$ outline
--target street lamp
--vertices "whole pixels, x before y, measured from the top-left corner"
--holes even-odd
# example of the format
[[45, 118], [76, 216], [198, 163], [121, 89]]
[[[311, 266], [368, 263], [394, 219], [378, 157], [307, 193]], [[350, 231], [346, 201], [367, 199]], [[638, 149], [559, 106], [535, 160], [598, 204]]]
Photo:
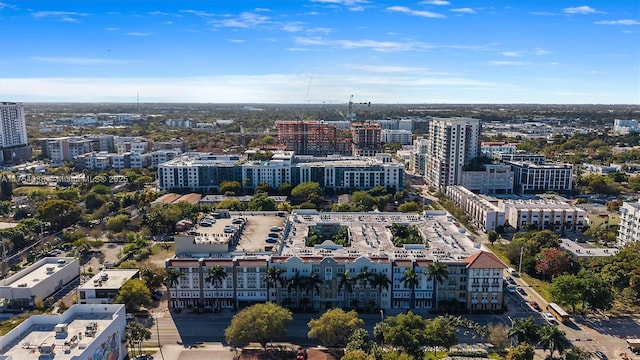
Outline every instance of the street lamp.
[[525, 246], [522, 246], [520, 251], [519, 262], [519, 267], [518, 274], [521, 274], [522, 262], [524, 247]]
[[164, 360], [164, 357], [161, 344], [160, 342], [159, 325], [159, 321], [161, 314], [155, 313], [153, 313], [156, 324], [157, 338], [158, 346], [162, 359], [163, 360]]

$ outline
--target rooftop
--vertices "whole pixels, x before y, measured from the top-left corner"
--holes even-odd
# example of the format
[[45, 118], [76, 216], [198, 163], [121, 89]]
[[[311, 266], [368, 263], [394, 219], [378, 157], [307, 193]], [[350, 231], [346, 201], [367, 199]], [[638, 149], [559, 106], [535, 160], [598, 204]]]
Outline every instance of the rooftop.
[[[70, 360], [84, 355], [85, 351], [90, 345], [113, 321], [115, 316], [120, 315], [124, 316], [124, 304], [102, 305], [94, 311], [94, 305], [74, 305], [64, 313], [60, 315], [39, 315], [33, 316], [3, 337], [0, 351], [3, 357], [15, 360], [31, 360], [35, 358], [43, 358], [59, 360]], [[113, 338], [105, 342], [104, 346], [114, 346], [116, 349], [104, 349], [105, 352], [120, 353], [120, 340], [115, 333]]]
[[13, 288], [31, 288], [36, 286], [63, 268], [70, 265], [75, 261], [77, 264], [77, 259], [70, 257], [46, 257], [27, 268], [10, 277], [7, 278], [0, 281], [0, 286], [5, 286]]
[[[467, 234], [466, 230], [444, 211], [432, 211], [421, 214], [389, 213], [319, 213], [312, 211], [303, 211], [298, 213], [294, 212], [289, 218], [291, 225], [281, 252], [281, 256], [344, 256], [349, 257], [366, 256], [371, 257], [380, 256], [395, 259], [412, 259], [425, 258], [445, 261], [460, 260], [478, 251], [479, 244], [474, 242], [475, 236]], [[330, 241], [311, 247], [304, 245], [310, 226], [337, 224], [349, 227], [351, 246], [343, 247]], [[423, 244], [407, 244], [402, 247], [396, 247], [392, 242], [392, 235], [389, 227], [394, 223], [417, 225], [425, 240]]]
[[127, 281], [137, 276], [139, 271], [136, 269], [107, 269], [109, 270], [104, 270], [95, 275], [92, 279], [81, 286], [80, 289], [93, 289], [97, 288], [104, 289], [119, 289]]

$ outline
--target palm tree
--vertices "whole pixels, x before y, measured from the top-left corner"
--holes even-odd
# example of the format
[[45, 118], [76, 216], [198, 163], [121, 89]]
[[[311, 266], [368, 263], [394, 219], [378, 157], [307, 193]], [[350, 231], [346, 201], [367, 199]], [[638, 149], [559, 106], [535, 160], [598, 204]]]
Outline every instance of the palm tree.
[[[211, 284], [214, 288], [218, 285], [221, 286], [223, 281], [228, 275], [225, 271], [223, 267], [218, 265], [215, 265], [207, 269], [207, 275], [206, 273], [205, 281]], [[216, 296], [217, 308], [219, 311], [221, 307], [220, 300], [218, 296]]]
[[308, 298], [310, 293], [314, 290], [319, 293], [320, 293], [320, 285], [324, 283], [324, 282], [317, 273], [313, 273], [308, 277], [307, 277], [305, 282], [304, 283], [306, 289], [307, 295]]
[[419, 280], [417, 274], [413, 268], [410, 268], [406, 270], [405, 269], [403, 277], [399, 280], [404, 283], [404, 287], [410, 289], [411, 291], [410, 305], [410, 309], [413, 309], [415, 305], [415, 289], [419, 284]]
[[539, 338], [539, 327], [535, 323], [533, 316], [526, 319], [522, 318], [518, 318], [513, 320], [511, 329], [509, 330], [508, 337], [516, 337], [518, 342], [526, 342], [530, 344], [536, 344]]
[[289, 297], [291, 297], [291, 293], [295, 288], [296, 292], [296, 298], [295, 307], [297, 308], [299, 305], [298, 301], [299, 297], [299, 291], [300, 289], [303, 285], [305, 280], [301, 277], [299, 272], [296, 272], [293, 277], [289, 278], [287, 281], [287, 288], [289, 295]]
[[550, 352], [551, 359], [555, 350], [558, 350], [561, 355], [565, 350], [571, 346], [570, 341], [565, 337], [566, 333], [554, 325], [546, 325], [539, 329], [540, 339], [539, 343], [545, 350], [549, 348]]
[[283, 268], [269, 267], [265, 276], [264, 279], [267, 285], [267, 291], [268, 297], [270, 292], [270, 287], [274, 287], [276, 290], [276, 303], [279, 303], [279, 299], [278, 284], [283, 288], [285, 284], [285, 280], [282, 276], [282, 274], [287, 271]]
[[438, 302], [437, 291], [439, 284], [442, 284], [445, 280], [449, 278], [448, 266], [436, 260], [433, 264], [428, 265], [427, 269], [425, 270], [425, 274], [428, 275], [428, 280], [434, 280], [434, 296], [435, 310], [437, 313], [438, 307]]
[[377, 287], [378, 292], [377, 306], [379, 310], [381, 307], [381, 297], [382, 289], [388, 290], [390, 285], [391, 285], [391, 281], [385, 273], [374, 273], [370, 275], [369, 283], [374, 287]]
[[[166, 279], [167, 279], [168, 289], [172, 288], [176, 288], [179, 283], [179, 279], [186, 274], [183, 273], [183, 272], [175, 268], [173, 268], [168, 271]], [[179, 303], [179, 294], [178, 296], [175, 302]], [[176, 295], [180, 293], [176, 290]]]
[[342, 305], [347, 308], [349, 305], [347, 301], [347, 291], [350, 295], [353, 291], [353, 285], [355, 284], [356, 278], [351, 276], [349, 270], [345, 270], [342, 274], [338, 274], [338, 289], [345, 289], [343, 302], [345, 303]]
[[125, 330], [125, 338], [128, 344], [130, 349], [133, 349], [133, 355], [135, 355], [135, 349], [137, 345], [139, 354], [142, 354], [142, 341], [151, 339], [151, 331], [136, 321], [132, 321], [127, 323]]
[[363, 288], [364, 289], [369, 282], [369, 279], [371, 274], [368, 269], [368, 267], [363, 267], [357, 275], [356, 278], [358, 282]]

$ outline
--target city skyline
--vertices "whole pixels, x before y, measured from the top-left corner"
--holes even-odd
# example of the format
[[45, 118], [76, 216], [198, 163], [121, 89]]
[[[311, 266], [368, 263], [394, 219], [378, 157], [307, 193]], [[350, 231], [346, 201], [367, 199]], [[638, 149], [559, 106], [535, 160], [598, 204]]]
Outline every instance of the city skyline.
[[257, 103], [346, 103], [352, 93], [356, 102], [382, 103], [525, 103], [558, 104], [640, 104], [640, 3], [628, 1], [511, 1], [485, 2], [432, 0], [416, 1], [314, 0], [296, 2], [110, 1], [59, 1], [54, 4], [32, 1], [1, 0], [0, 19], [3, 25], [0, 40], [5, 50], [0, 56], [0, 101], [129, 102], [154, 102]]

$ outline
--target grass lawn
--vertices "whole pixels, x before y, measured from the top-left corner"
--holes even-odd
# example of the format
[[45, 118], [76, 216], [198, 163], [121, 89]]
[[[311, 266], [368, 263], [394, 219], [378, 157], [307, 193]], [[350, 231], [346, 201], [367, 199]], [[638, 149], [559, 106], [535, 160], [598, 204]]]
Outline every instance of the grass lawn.
[[[534, 278], [526, 274], [520, 274], [521, 278], [526, 282], [539, 294], [548, 302], [552, 302], [551, 296], [549, 292], [550, 283]], [[487, 247], [499, 257], [506, 265], [510, 267], [517, 268], [517, 266], [510, 263], [505, 254], [504, 249], [505, 245], [496, 243], [492, 245], [488, 244], [487, 243]]]
[[13, 191], [13, 195], [20, 196], [26, 196], [33, 192], [34, 191], [42, 191], [46, 193], [48, 195], [52, 194], [56, 191], [54, 187], [44, 186], [22, 186], [15, 188]]
[[425, 353], [425, 355], [424, 360], [433, 360], [442, 359], [446, 357], [447, 357], [447, 355], [446, 351], [437, 351], [435, 355], [433, 351], [429, 351]]

